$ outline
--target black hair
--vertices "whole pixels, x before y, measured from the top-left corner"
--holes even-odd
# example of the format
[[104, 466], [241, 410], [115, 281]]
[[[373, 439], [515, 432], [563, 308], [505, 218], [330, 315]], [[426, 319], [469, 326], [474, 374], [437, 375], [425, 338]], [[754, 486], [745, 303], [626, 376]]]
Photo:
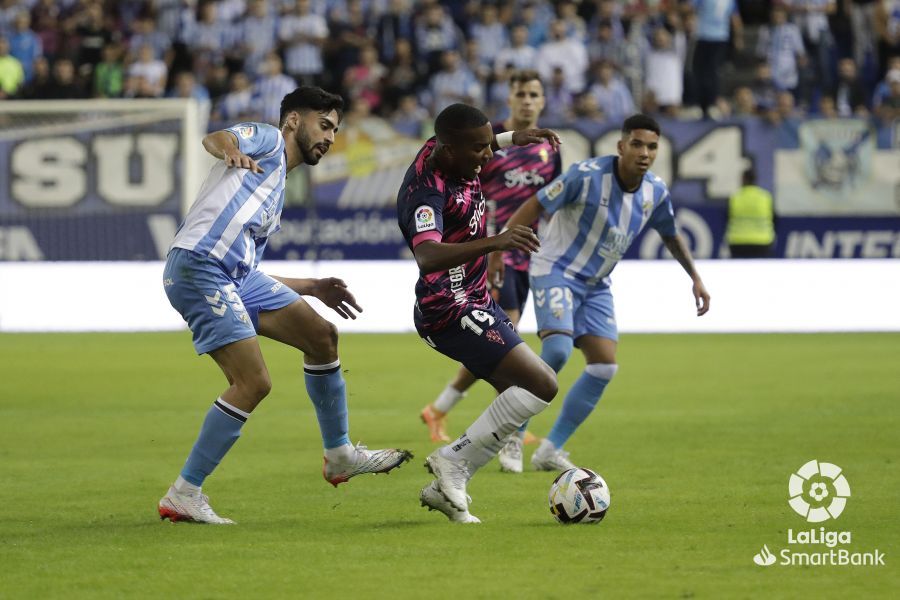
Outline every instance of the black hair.
[[330, 93], [318, 87], [310, 86], [301, 86], [284, 96], [281, 103], [279, 125], [283, 125], [287, 114], [293, 111], [304, 112], [311, 110], [318, 112], [325, 113], [335, 110], [340, 121], [343, 117], [344, 101], [340, 95]]
[[489, 122], [487, 116], [477, 108], [463, 103], [455, 103], [442, 110], [435, 119], [434, 128], [436, 136], [441, 143], [451, 143], [458, 132], [483, 126]]
[[742, 179], [742, 184], [745, 186], [754, 185], [756, 182], [756, 173], [754, 167], [749, 167], [743, 172]]
[[635, 130], [648, 130], [660, 135], [660, 125], [652, 118], [643, 114], [636, 114], [629, 117], [624, 121], [621, 129], [623, 136], [629, 134]]

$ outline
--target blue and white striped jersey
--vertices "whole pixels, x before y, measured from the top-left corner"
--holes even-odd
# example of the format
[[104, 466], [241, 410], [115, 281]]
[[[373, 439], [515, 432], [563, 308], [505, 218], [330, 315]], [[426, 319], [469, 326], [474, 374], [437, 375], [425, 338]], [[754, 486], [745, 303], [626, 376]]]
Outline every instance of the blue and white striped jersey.
[[226, 167], [224, 161], [217, 161], [198, 193], [198, 197], [179, 228], [170, 248], [182, 248], [208, 256], [220, 262], [232, 279], [239, 280], [258, 265], [264, 251], [268, 237], [280, 229], [280, 216], [283, 208], [285, 183], [287, 169], [284, 138], [277, 127], [261, 123], [242, 123], [226, 129], [237, 137], [240, 151], [257, 161], [263, 172], [254, 173], [247, 169]]
[[609, 274], [641, 231], [648, 225], [664, 236], [673, 236], [677, 233], [673, 209], [667, 186], [659, 177], [648, 171], [636, 191], [626, 191], [616, 172], [617, 156], [594, 157], [574, 164], [567, 171], [537, 192], [538, 200], [546, 211], [539, 227], [541, 250], [532, 256], [530, 271], [531, 276], [540, 276], [556, 273], [568, 278], [578, 278], [592, 285], [609, 285]]

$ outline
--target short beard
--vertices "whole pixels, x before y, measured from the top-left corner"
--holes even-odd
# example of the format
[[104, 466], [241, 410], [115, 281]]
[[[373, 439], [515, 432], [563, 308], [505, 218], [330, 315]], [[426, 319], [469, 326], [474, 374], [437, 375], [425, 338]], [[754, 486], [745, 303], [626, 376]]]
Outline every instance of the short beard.
[[312, 166], [316, 166], [321, 159], [314, 155], [314, 147], [310, 146], [310, 139], [308, 134], [307, 134], [305, 126], [301, 123], [299, 130], [295, 136], [295, 140], [300, 151], [304, 164]]

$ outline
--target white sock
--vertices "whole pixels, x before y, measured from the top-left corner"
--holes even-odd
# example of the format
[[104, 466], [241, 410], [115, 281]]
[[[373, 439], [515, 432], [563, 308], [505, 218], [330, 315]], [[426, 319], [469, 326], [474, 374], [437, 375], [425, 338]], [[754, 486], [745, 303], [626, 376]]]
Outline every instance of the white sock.
[[465, 397], [465, 392], [461, 392], [452, 386], [448, 384], [438, 397], [434, 402], [433, 407], [442, 413], [447, 413], [451, 411], [457, 403]]
[[190, 495], [198, 495], [201, 491], [201, 487], [186, 481], [180, 474], [173, 485], [173, 486], [178, 493]]
[[553, 443], [549, 439], [545, 438], [541, 440], [539, 447], [535, 451], [536, 454], [543, 454], [555, 452], [557, 449]]
[[325, 458], [331, 462], [349, 459], [352, 455], [354, 447], [350, 444], [346, 444], [333, 448], [324, 449]]
[[487, 463], [500, 451], [509, 435], [528, 419], [542, 411], [548, 405], [533, 394], [522, 388], [513, 386], [501, 393], [464, 433], [456, 440], [440, 449], [441, 455], [452, 460], [468, 460], [470, 476]]

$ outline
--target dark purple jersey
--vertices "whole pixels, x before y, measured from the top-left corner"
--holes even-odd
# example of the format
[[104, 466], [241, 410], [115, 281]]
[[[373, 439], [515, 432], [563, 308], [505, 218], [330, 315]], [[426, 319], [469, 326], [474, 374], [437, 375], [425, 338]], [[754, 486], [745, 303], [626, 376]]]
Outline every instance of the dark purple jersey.
[[[407, 171], [398, 194], [397, 206], [399, 226], [411, 250], [423, 242], [460, 243], [485, 238], [485, 201], [478, 178], [468, 181], [451, 178], [432, 167], [428, 160], [435, 146], [435, 138], [426, 142]], [[421, 328], [427, 332], [440, 331], [472, 310], [486, 307], [491, 301], [486, 289], [486, 256], [481, 257], [448, 270], [420, 276], [415, 288], [417, 300], [417, 319]]]
[[[540, 144], [533, 144], [526, 146], [512, 146], [496, 151], [492, 160], [485, 166], [480, 175], [484, 195], [488, 202], [489, 214], [493, 212], [494, 220], [488, 224], [489, 234], [499, 232], [516, 210], [531, 196], [558, 176], [561, 172], [561, 162], [559, 152], [546, 141]], [[530, 255], [522, 250], [504, 251], [504, 264], [521, 271], [527, 271]], [[507, 128], [502, 123], [492, 126], [495, 135], [505, 132]]]

